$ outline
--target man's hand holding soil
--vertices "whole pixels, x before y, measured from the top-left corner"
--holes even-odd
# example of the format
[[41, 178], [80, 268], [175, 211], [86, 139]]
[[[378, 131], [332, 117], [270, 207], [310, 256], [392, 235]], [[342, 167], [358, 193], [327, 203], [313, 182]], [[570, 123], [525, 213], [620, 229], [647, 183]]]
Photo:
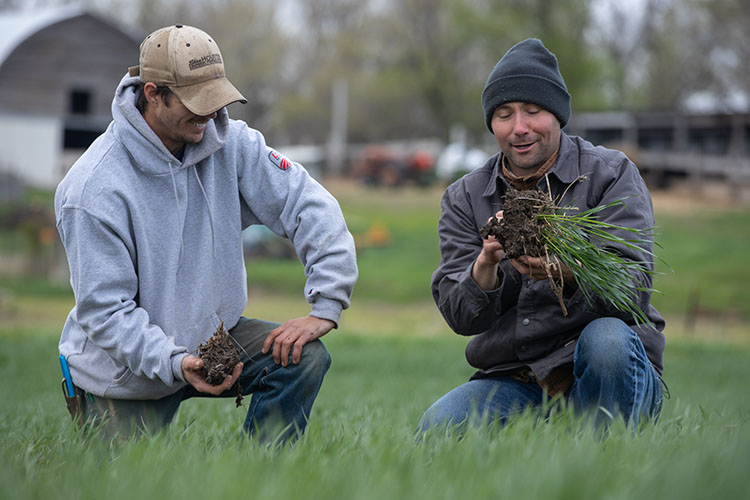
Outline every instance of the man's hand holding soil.
[[[502, 245], [493, 234], [489, 234], [483, 241], [483, 248], [474, 264], [472, 271], [472, 277], [482, 290], [491, 290], [498, 287], [498, 264], [505, 256], [505, 251]], [[561, 275], [565, 285], [576, 288], [577, 284], [572, 271], [558, 260], [550, 260], [540, 257], [531, 257], [527, 255], [522, 255], [515, 259], [509, 259], [514, 268], [522, 275], [526, 275], [535, 280], [547, 280], [550, 275], [557, 280]], [[503, 220], [503, 211], [498, 211], [494, 217], [499, 221]]]
[[[492, 290], [498, 287], [498, 266], [500, 261], [504, 258], [505, 254], [504, 250], [502, 246], [493, 235], [490, 235], [483, 240], [483, 247], [472, 268], [472, 277], [482, 290]], [[495, 216], [499, 221], [503, 216], [503, 211], [498, 211]]]
[[576, 288], [577, 286], [573, 273], [567, 266], [556, 260], [547, 261], [544, 257], [536, 257], [522, 256], [517, 259], [511, 259], [510, 261], [514, 268], [522, 275], [528, 275], [531, 279], [538, 280], [544, 280], [548, 279], [547, 269], [554, 279], [562, 275], [565, 285]]
[[292, 353], [292, 361], [295, 365], [300, 362], [303, 347], [306, 343], [318, 339], [327, 333], [336, 326], [333, 321], [312, 316], [307, 316], [290, 320], [270, 332], [263, 345], [262, 352], [266, 354], [272, 350], [272, 355], [276, 364], [287, 366], [290, 352]]
[[244, 364], [240, 362], [236, 364], [231, 375], [226, 377], [224, 381], [219, 385], [210, 385], [204, 378], [201, 372], [203, 365], [203, 361], [197, 357], [192, 355], [188, 355], [183, 358], [181, 365], [183, 376], [187, 382], [200, 392], [214, 395], [218, 395], [231, 388], [241, 374]]

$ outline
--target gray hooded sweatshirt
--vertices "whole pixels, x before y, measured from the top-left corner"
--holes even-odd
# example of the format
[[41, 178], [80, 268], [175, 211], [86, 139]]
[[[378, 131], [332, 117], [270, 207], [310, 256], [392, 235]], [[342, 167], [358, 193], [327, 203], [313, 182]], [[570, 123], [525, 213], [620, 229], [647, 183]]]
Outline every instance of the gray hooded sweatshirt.
[[200, 143], [186, 145], [181, 162], [169, 152], [135, 108], [137, 77], [123, 77], [112, 104], [113, 122], [72, 167], [55, 192], [56, 223], [69, 261], [75, 304], [66, 321], [59, 345], [60, 353], [67, 357], [74, 384], [98, 396], [122, 399], [157, 399], [173, 393], [185, 385], [180, 362], [211, 335], [222, 320], [228, 329], [237, 323], [247, 303], [246, 271], [243, 258], [242, 229], [260, 223], [293, 242], [307, 278], [304, 295], [312, 307], [312, 315], [338, 322], [342, 310], [348, 307], [357, 272], [354, 244], [336, 200], [298, 164], [291, 162], [266, 145], [263, 136], [243, 122], [229, 119], [224, 108], [209, 122]]

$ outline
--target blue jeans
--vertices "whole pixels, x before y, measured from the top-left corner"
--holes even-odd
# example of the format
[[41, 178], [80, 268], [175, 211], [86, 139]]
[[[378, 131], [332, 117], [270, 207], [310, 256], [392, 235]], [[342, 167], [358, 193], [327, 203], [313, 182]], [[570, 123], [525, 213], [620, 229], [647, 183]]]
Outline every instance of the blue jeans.
[[[657, 418], [661, 410], [662, 398], [661, 379], [648, 360], [645, 350], [637, 334], [618, 318], [600, 318], [589, 323], [582, 332], [575, 347], [573, 368], [574, 382], [564, 397], [579, 413], [589, 412], [598, 426], [614, 418], [620, 417], [635, 428], [641, 418]], [[465, 424], [475, 417], [482, 421], [497, 421], [504, 425], [509, 416], [531, 408], [542, 408], [547, 396], [534, 378], [525, 383], [510, 376], [498, 376], [472, 380], [450, 391], [435, 402], [424, 414], [419, 424], [420, 432], [438, 426]]]
[[[242, 318], [229, 332], [241, 347], [240, 356], [244, 365], [239, 381], [244, 396], [253, 393], [243, 427], [249, 433], [264, 441], [275, 439], [285, 441], [294, 439], [304, 432], [313, 404], [331, 362], [330, 356], [322, 342], [317, 340], [304, 345], [300, 362], [294, 365], [291, 360], [286, 367], [275, 364], [270, 353], [263, 355], [261, 349], [265, 338], [278, 324], [261, 320]], [[187, 385], [175, 393], [158, 400], [119, 400], [102, 398], [88, 394], [84, 397], [83, 416], [89, 424], [102, 425], [102, 430], [106, 435], [125, 434], [146, 430], [150, 432], [157, 431], [170, 423], [175, 415], [181, 402], [192, 397], [237, 397], [234, 388], [216, 396], [198, 392], [192, 386]]]

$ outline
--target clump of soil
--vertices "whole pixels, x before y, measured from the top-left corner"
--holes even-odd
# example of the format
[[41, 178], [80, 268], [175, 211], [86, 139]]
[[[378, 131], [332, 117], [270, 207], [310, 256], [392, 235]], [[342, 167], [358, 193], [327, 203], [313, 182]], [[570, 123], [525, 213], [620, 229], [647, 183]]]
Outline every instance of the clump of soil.
[[[204, 343], [199, 346], [199, 356], [203, 363], [201, 374], [208, 383], [212, 385], [219, 385], [225, 380], [226, 376], [231, 375], [235, 366], [240, 360], [240, 356], [233, 340], [221, 322], [219, 326], [211, 337]], [[241, 388], [238, 379], [234, 386], [237, 396], [236, 403], [239, 407], [243, 398]]]
[[490, 234], [494, 236], [503, 247], [506, 255], [509, 259], [516, 259], [523, 255], [534, 257], [546, 257], [546, 251], [541, 232], [543, 224], [538, 215], [552, 210], [553, 206], [551, 201], [547, 194], [536, 190], [519, 191], [511, 187], [506, 191], [502, 220], [493, 216], [489, 222], [479, 230], [481, 235], [485, 240]]
[[495, 237], [502, 246], [506, 256], [510, 259], [517, 259], [522, 256], [545, 258], [545, 273], [553, 292], [557, 297], [564, 316], [568, 315], [563, 300], [563, 289], [564, 283], [560, 269], [550, 258], [549, 252], [542, 235], [543, 222], [538, 216], [542, 214], [551, 213], [555, 210], [555, 206], [548, 194], [533, 189], [520, 191], [510, 186], [505, 195], [502, 218], [498, 219], [494, 216], [480, 230], [480, 234], [484, 240], [491, 235]]

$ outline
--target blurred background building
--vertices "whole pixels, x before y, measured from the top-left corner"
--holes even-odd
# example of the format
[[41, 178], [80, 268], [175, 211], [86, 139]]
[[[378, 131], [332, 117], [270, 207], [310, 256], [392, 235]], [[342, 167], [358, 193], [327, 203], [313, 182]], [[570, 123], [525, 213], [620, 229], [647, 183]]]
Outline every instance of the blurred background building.
[[76, 6], [32, 10], [0, 12], [0, 139], [0, 170], [7, 179], [14, 177], [36, 187], [53, 189], [67, 169], [90, 143], [105, 130], [111, 118], [110, 107], [114, 89], [137, 53], [140, 40], [101, 17]]

